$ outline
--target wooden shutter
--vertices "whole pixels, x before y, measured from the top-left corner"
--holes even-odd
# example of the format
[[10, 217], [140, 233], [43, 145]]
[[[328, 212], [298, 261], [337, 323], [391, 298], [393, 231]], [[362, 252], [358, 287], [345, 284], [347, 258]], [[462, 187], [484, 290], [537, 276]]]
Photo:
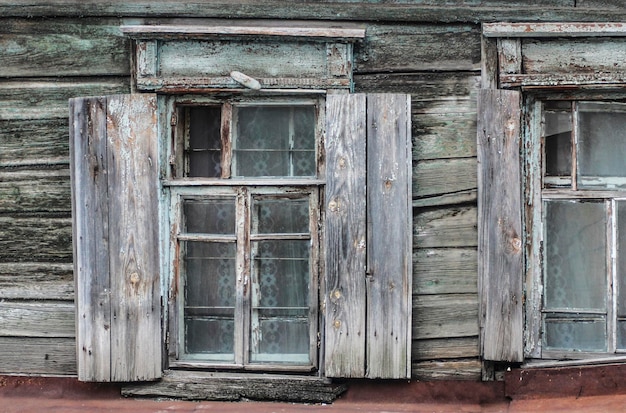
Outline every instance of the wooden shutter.
[[84, 381], [136, 381], [157, 379], [161, 374], [161, 311], [158, 250], [158, 194], [156, 95], [137, 94], [91, 98], [70, 99], [70, 141], [72, 184], [74, 256], [76, 291], [78, 377]]
[[397, 94], [332, 94], [327, 96], [326, 156], [327, 162], [325, 239], [326, 266], [325, 327], [325, 374], [332, 377], [410, 378], [411, 282], [411, 247], [412, 236], [411, 213], [411, 163], [410, 96]]
[[520, 157], [521, 113], [520, 109], [521, 95], [519, 91], [487, 89], [480, 91], [478, 99], [478, 192], [479, 260], [479, 276], [481, 299], [481, 341], [484, 360], [518, 362], [523, 361], [523, 314], [522, 215]]

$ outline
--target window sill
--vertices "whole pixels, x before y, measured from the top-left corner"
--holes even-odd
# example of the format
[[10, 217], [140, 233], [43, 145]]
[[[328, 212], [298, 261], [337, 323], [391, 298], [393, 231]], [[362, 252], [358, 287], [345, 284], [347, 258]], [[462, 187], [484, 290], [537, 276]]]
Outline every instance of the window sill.
[[596, 365], [619, 364], [626, 363], [626, 355], [618, 355], [614, 356], [606, 356], [590, 358], [561, 360], [532, 359], [525, 362], [519, 367], [525, 369], [559, 367], [566, 367], [585, 366]]
[[188, 400], [213, 400], [217, 401], [264, 400], [319, 403], [330, 403], [346, 390], [346, 384], [336, 383], [326, 378], [311, 376], [250, 373], [200, 372], [167, 370], [159, 381], [146, 383], [132, 384], [127, 384], [122, 387], [122, 395], [134, 397], [164, 397]]

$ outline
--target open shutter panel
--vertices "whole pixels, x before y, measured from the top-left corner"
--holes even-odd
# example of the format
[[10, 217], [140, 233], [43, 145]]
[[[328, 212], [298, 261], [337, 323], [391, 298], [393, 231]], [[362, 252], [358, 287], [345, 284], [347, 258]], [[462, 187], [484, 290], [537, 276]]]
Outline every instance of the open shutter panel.
[[481, 340], [484, 360], [516, 362], [523, 361], [523, 309], [522, 220], [520, 156], [521, 115], [520, 108], [521, 96], [519, 91], [486, 89], [480, 91], [478, 99], [478, 190], [479, 262], [481, 298]]
[[137, 381], [158, 379], [161, 374], [161, 314], [158, 245], [158, 195], [156, 95], [138, 94], [91, 98], [78, 98], [70, 100], [70, 130], [77, 321], [77, 351], [79, 379], [85, 381]]
[[325, 327], [325, 374], [331, 377], [410, 378], [411, 284], [411, 212], [410, 97], [406, 95], [374, 94], [332, 94], [327, 96], [326, 154], [327, 158], [325, 241], [326, 264]]

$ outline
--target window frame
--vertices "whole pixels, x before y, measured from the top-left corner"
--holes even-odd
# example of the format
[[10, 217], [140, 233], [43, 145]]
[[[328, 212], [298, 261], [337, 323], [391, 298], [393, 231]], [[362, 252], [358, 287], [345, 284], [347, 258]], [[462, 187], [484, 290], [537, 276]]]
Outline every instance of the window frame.
[[[591, 91], [579, 93], [574, 97], [558, 92], [542, 91], [538, 93], [525, 92], [523, 109], [526, 119], [526, 129], [523, 134], [522, 155], [525, 201], [524, 233], [526, 249], [526, 288], [525, 357], [544, 360], [592, 360], [604, 358], [618, 360], [626, 357], [626, 351], [618, 352], [616, 343], [617, 337], [617, 301], [618, 283], [617, 264], [616, 201], [626, 201], [626, 190], [594, 188], [580, 189], [575, 187], [576, 176], [569, 176], [572, 181], [571, 188], [545, 187], [545, 149], [543, 133], [543, 103], [552, 100], [561, 100], [575, 102], [588, 101], [609, 102], [622, 101], [626, 97], [625, 93], [599, 93]], [[545, 202], [557, 200], [602, 200], [605, 205], [606, 216], [607, 302], [607, 352], [553, 350], [544, 348], [544, 322], [543, 317], [545, 302], [544, 285], [545, 263]], [[577, 133], [575, 129], [576, 117], [572, 112], [573, 134]]]
[[[167, 364], [174, 368], [214, 368], [227, 370], [276, 371], [311, 372], [319, 369], [319, 333], [322, 328], [322, 316], [319, 303], [322, 286], [323, 269], [320, 265], [324, 258], [321, 240], [325, 167], [324, 158], [325, 95], [312, 93], [284, 94], [230, 94], [218, 95], [162, 95], [163, 120], [164, 130], [160, 139], [161, 159], [167, 160], [162, 181], [165, 228], [169, 228], [169, 239], [164, 247], [164, 277], [169, 299], [168, 311], [164, 323], [167, 330]], [[232, 196], [243, 191], [247, 200], [238, 202], [247, 204], [254, 195], [275, 195], [293, 193], [307, 193], [310, 200], [310, 232], [311, 242], [309, 298], [309, 353], [310, 363], [303, 364], [289, 363], [249, 363], [249, 334], [244, 332], [251, 327], [249, 302], [236, 303], [245, 318], [236, 337], [235, 361], [226, 363], [197, 360], [184, 356], [183, 306], [184, 300], [184, 265], [179, 246], [180, 223], [182, 211], [181, 201], [183, 197], [221, 196]], [[306, 177], [231, 177], [230, 171], [222, 170], [221, 177], [181, 177], [179, 171], [184, 170], [184, 159], [182, 141], [187, 138], [185, 122], [180, 118], [185, 108], [201, 106], [220, 106], [222, 110], [222, 147], [232, 151], [234, 131], [234, 107], [267, 106], [313, 105], [316, 111], [315, 144], [316, 176]], [[246, 205], [245, 221], [251, 231], [250, 205]], [[250, 238], [245, 236], [247, 244], [249, 249]], [[238, 260], [243, 252], [238, 250]]]

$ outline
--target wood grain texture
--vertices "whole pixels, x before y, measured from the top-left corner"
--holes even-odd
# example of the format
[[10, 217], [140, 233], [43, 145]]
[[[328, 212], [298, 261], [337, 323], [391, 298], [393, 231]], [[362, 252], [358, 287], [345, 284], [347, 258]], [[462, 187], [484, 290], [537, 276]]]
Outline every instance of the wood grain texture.
[[479, 357], [479, 343], [478, 336], [470, 337], [432, 339], [414, 340], [412, 344], [412, 358], [414, 361], [421, 360], [446, 359]]
[[0, 336], [21, 337], [63, 337], [70, 338], [75, 337], [74, 306], [72, 302], [61, 302], [45, 301], [41, 302], [33, 301], [2, 301], [0, 304]]
[[550, 74], [563, 73], [567, 74], [620, 73], [626, 72], [626, 38], [584, 38], [575, 40], [559, 38], [557, 39], [523, 39], [521, 48], [524, 72], [528, 74]]
[[73, 199], [75, 231], [76, 286], [77, 290], [79, 379], [90, 381], [124, 381], [149, 380], [159, 377], [161, 372], [160, 281], [159, 271], [157, 209], [156, 95], [122, 95], [98, 98], [78, 98], [71, 101], [71, 143]]
[[0, 263], [0, 299], [41, 300], [74, 300], [74, 289], [73, 268], [72, 264], [42, 263]]
[[77, 359], [79, 381], [109, 381], [111, 376], [111, 283], [109, 255], [109, 203], [107, 197], [107, 105], [106, 98], [78, 98], [70, 100], [70, 148], [72, 180], [72, 194], [76, 301]]
[[454, 207], [418, 209], [414, 214], [413, 223], [413, 242], [414, 248], [462, 247], [473, 247], [477, 246], [478, 239], [477, 228], [477, 211], [475, 206], [454, 206]]
[[[0, 15], [9, 16], [31, 17], [64, 15], [77, 17], [86, 16], [168, 17], [173, 16], [183, 17], [242, 18], [273, 19], [350, 20], [365, 21], [420, 22], [535, 21], [541, 19], [564, 22], [575, 21], [623, 21], [626, 14], [626, 8], [615, 0], [591, 0], [579, 1], [587, 7], [574, 7], [574, 0], [532, 1], [506, 1], [500, 0], [476, 2], [472, 1], [448, 3], [442, 6], [441, 2], [428, 1], [387, 3], [383, 2], [345, 1], [302, 3], [295, 9], [291, 4], [276, 0], [259, 2], [253, 0], [219, 1], [198, 0], [186, 3], [185, 8], [180, 9], [180, 3], [173, 1], [162, 1], [157, 3], [147, 0], [143, 0], [130, 3], [118, 0], [104, 3], [86, 3], [75, 0], [22, 1], [6, 0], [0, 3]], [[612, 13], [607, 13], [604, 4], [608, 5]]]
[[413, 340], [423, 339], [444, 338], [478, 336], [478, 299], [476, 294], [444, 294], [440, 295], [421, 295], [413, 297]]
[[523, 278], [522, 251], [522, 218], [520, 160], [520, 137], [521, 130], [520, 107], [521, 96], [518, 91], [481, 90], [479, 97], [478, 142], [480, 167], [479, 174], [478, 219], [479, 229], [479, 280], [481, 300], [481, 335], [483, 356], [486, 360], [505, 361], [523, 361], [523, 324], [522, 285]]
[[413, 294], [419, 294], [473, 293], [477, 293], [477, 250], [473, 248], [430, 248], [428, 249], [418, 249], [413, 251]]
[[72, 227], [70, 218], [46, 218], [7, 216], [0, 216], [0, 262], [49, 262], [72, 263]]
[[67, 121], [68, 113], [68, 99], [78, 96], [91, 96], [121, 93], [127, 93], [130, 89], [130, 78], [112, 78], [92, 79], [86, 78], [74, 79], [70, 78], [52, 79], [7, 80], [0, 83], [0, 120], [11, 120], [16, 121], [61, 118]]
[[366, 33], [366, 38], [363, 44], [355, 44], [355, 73], [387, 72], [391, 71], [404, 72], [434, 70], [475, 70], [479, 68], [480, 60], [480, 29], [474, 25], [450, 25], [444, 26], [433, 24], [416, 26], [378, 25], [368, 25]]
[[412, 368], [412, 377], [419, 380], [464, 380], [479, 381], [481, 378], [481, 360], [469, 358], [470, 359], [463, 359], [444, 361], [426, 361], [413, 363]]
[[0, 373], [7, 374], [59, 375], [76, 375], [76, 341], [72, 338], [46, 338], [0, 337], [0, 369]]
[[366, 97], [362, 94], [329, 94], [326, 103], [326, 160], [327, 166], [325, 247], [326, 255], [326, 278], [327, 294], [324, 298], [325, 306], [325, 374], [329, 377], [361, 377], [365, 376], [366, 298], [365, 272], [366, 266], [366, 131]]
[[368, 266], [367, 283], [367, 378], [410, 378], [410, 347], [412, 263], [411, 256], [412, 244], [411, 233], [407, 230], [411, 225], [411, 140], [410, 117], [411, 103], [409, 94], [367, 94], [367, 262]]
[[125, 385], [122, 389], [122, 395], [126, 396], [155, 397], [170, 397], [188, 400], [210, 400], [233, 401], [256, 400], [277, 400], [297, 402], [324, 403], [331, 403], [348, 388], [345, 384], [333, 382], [327, 379], [310, 376], [302, 376], [266, 375], [250, 373], [243, 374], [231, 373], [216, 373], [181, 371], [166, 371], [163, 379], [154, 383]]
[[428, 160], [418, 162], [413, 169], [412, 189], [414, 198], [427, 198], [427, 197], [473, 190], [477, 189], [477, 178], [476, 171], [477, 169], [476, 158], [454, 158], [450, 159]]
[[26, 167], [33, 166], [38, 167], [54, 165], [69, 165], [69, 157], [68, 123], [66, 118], [54, 118], [52, 119], [39, 119], [31, 120], [21, 119], [13, 120], [0, 120], [0, 167]]
[[62, 214], [68, 216], [71, 211], [71, 196], [69, 170], [65, 169], [41, 170], [21, 170], [10, 172], [4, 172], [0, 169], [0, 214], [35, 214], [41, 216]]
[[119, 29], [121, 21], [117, 19], [71, 19], [58, 17], [50, 20], [32, 19], [3, 19], [3, 23], [0, 27], [0, 60], [3, 64], [0, 68], [0, 77], [86, 76], [128, 76], [130, 71], [129, 40], [125, 38]]
[[106, 137], [107, 141], [107, 187], [109, 202], [108, 216], [111, 305], [111, 381], [139, 381], [152, 380], [161, 376], [161, 300], [158, 243], [159, 237], [158, 212], [157, 127], [156, 96], [151, 94], [113, 96], [107, 99]]

